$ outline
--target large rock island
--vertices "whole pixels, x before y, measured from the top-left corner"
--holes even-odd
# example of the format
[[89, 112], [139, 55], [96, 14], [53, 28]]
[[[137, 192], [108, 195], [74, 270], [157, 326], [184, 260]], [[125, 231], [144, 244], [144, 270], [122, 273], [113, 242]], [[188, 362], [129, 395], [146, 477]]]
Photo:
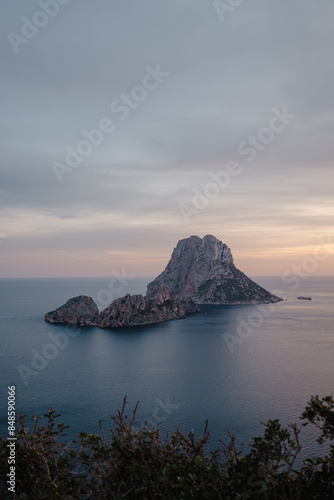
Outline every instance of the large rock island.
[[130, 295], [114, 300], [105, 310], [99, 313], [97, 306], [91, 297], [83, 296], [75, 297], [59, 308], [45, 315], [45, 321], [56, 324], [77, 324], [83, 326], [97, 326], [101, 328], [109, 328], [146, 325], [176, 319], [185, 318], [199, 311], [197, 304], [244, 304], [275, 303], [283, 300], [270, 293], [251, 280], [243, 273], [235, 267], [230, 249], [214, 236], [208, 235], [202, 239], [197, 236], [193, 236], [179, 241], [165, 270], [153, 281], [148, 285], [146, 295]]
[[147, 296], [154, 296], [162, 283], [168, 287], [171, 297], [177, 296], [191, 299], [197, 304], [246, 304], [273, 303], [281, 301], [282, 299], [270, 293], [250, 279], [245, 274], [235, 267], [230, 248], [212, 235], [207, 235], [202, 239], [197, 236], [193, 236], [179, 241], [165, 270], [152, 282], [148, 285]]

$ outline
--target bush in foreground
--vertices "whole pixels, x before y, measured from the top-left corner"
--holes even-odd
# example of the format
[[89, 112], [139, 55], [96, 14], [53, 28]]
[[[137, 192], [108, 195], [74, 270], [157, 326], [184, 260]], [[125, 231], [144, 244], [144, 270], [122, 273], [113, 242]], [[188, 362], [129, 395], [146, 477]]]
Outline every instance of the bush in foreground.
[[[115, 424], [107, 441], [101, 424], [101, 436], [84, 433], [78, 435], [79, 440], [66, 443], [60, 441], [67, 427], [62, 423], [55, 424], [58, 416], [52, 408], [43, 417], [46, 422], [42, 427], [35, 415], [35, 428], [31, 431], [26, 426], [24, 417], [21, 413], [16, 436], [16, 481], [15, 496], [8, 491], [7, 477], [8, 471], [8, 440], [0, 437], [0, 487], [2, 498], [14, 498], [22, 500], [39, 499], [71, 499], [75, 500], [94, 499], [215, 499], [265, 499], [334, 499], [334, 445], [331, 443], [329, 455], [305, 460], [300, 468], [295, 469], [294, 464], [301, 450], [298, 425], [292, 424], [289, 429], [283, 429], [278, 420], [270, 420], [265, 423], [263, 436], [253, 438], [250, 444], [250, 451], [244, 455], [236, 447], [235, 435], [230, 435], [231, 441], [212, 452], [205, 454], [205, 446], [209, 440], [208, 421], [203, 436], [195, 436], [191, 431], [187, 436], [178, 428], [171, 436], [162, 439], [159, 429], [150, 430], [146, 427], [135, 431], [136, 408], [131, 419], [125, 415], [126, 398], [124, 398], [123, 407], [113, 419]], [[311, 398], [301, 418], [305, 421], [303, 425], [313, 424], [320, 429], [319, 443], [334, 439], [334, 401], [332, 395], [321, 399], [316, 396]]]

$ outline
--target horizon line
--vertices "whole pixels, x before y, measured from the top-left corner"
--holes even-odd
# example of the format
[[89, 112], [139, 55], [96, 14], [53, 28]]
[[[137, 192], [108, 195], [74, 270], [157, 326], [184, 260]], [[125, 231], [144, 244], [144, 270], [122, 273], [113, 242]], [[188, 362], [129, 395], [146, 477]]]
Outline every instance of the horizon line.
[[[110, 275], [101, 275], [97, 276], [16, 276], [0, 277], [0, 280], [11, 279], [100, 279], [106, 278], [106, 279], [110, 277]], [[278, 277], [282, 278], [283, 274], [252, 274], [248, 277], [254, 276], [252, 277]], [[131, 275], [126, 276], [131, 279], [142, 278], [152, 278], [154, 279], [158, 276], [154, 275], [137, 275], [139, 276]], [[307, 279], [312, 278], [319, 277], [323, 277], [334, 278], [334, 274], [328, 275], [330, 274], [321, 274], [317, 275], [315, 274], [307, 277]], [[292, 275], [289, 277], [298, 277], [298, 275]]]

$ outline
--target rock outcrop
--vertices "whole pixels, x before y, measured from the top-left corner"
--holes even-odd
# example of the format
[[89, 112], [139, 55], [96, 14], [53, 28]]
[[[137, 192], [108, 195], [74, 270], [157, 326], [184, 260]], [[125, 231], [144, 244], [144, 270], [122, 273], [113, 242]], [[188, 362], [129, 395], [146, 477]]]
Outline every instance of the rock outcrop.
[[97, 326], [97, 323], [99, 312], [97, 305], [91, 297], [81, 295], [70, 299], [62, 306], [54, 311], [50, 312], [45, 315], [45, 320], [50, 323], [57, 324], [64, 324], [86, 326]]
[[94, 301], [91, 297], [83, 296], [76, 297], [69, 300], [65, 304], [54, 311], [50, 312], [45, 315], [45, 320], [50, 323], [57, 324], [64, 324], [86, 326], [97, 326], [100, 328], [112, 328], [132, 326], [147, 325], [177, 319], [183, 319], [200, 310], [190, 299], [178, 298], [171, 299], [167, 287], [161, 286], [155, 296], [148, 298], [141, 295], [132, 295], [128, 294], [124, 297], [114, 300], [109, 307], [100, 313]]
[[202, 239], [197, 236], [193, 236], [179, 241], [165, 270], [152, 282], [147, 287], [147, 297], [153, 297], [162, 284], [167, 285], [171, 297], [190, 298], [197, 304], [244, 304], [273, 303], [281, 301], [282, 299], [270, 293], [250, 279], [243, 273], [235, 267], [230, 249], [223, 243], [212, 235], [207, 235]]
[[280, 302], [282, 299], [272, 294], [251, 280], [243, 273], [235, 267], [230, 249], [214, 236], [208, 235], [202, 239], [196, 236], [185, 239], [179, 241], [165, 270], [152, 282], [148, 285], [146, 296], [128, 294], [124, 297], [115, 300], [103, 311], [99, 313], [97, 306], [91, 297], [83, 296], [75, 297], [59, 308], [45, 315], [45, 321], [56, 324], [74, 324], [84, 326], [97, 326], [101, 328], [110, 328], [147, 325], [175, 319], [182, 319], [199, 311], [197, 304], [251, 304]]
[[305, 297], [301, 296], [296, 298], [299, 300], [310, 301], [312, 301], [312, 298], [310, 297]]
[[124, 297], [116, 300], [99, 315], [98, 326], [101, 328], [112, 328], [116, 327], [146, 325], [157, 323], [175, 319], [182, 319], [200, 310], [197, 307], [191, 300], [174, 298], [172, 301], [167, 287], [162, 286], [154, 297], [147, 298], [142, 295], [132, 295], [128, 294]]

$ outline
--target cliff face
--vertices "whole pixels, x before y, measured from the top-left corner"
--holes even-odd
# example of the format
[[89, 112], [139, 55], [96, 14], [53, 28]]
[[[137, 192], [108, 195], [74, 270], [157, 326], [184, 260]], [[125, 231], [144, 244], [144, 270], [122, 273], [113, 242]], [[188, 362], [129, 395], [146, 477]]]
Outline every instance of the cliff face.
[[202, 239], [196, 236], [185, 239], [179, 241], [165, 270], [152, 282], [147, 287], [147, 297], [154, 296], [163, 282], [168, 287], [171, 297], [177, 296], [190, 298], [197, 304], [248, 304], [278, 302], [282, 299], [273, 295], [251, 280], [243, 273], [235, 267], [230, 249], [214, 236], [208, 235]]
[[166, 286], [163, 285], [157, 292], [154, 297], [149, 298], [142, 295], [127, 295], [123, 298], [117, 299], [99, 315], [98, 324], [99, 328], [107, 328], [127, 326], [134, 326], [152, 324], [166, 321], [174, 319], [181, 319], [186, 317], [193, 313], [198, 312], [198, 308], [192, 301], [184, 299], [177, 299], [171, 300], [169, 292]]

